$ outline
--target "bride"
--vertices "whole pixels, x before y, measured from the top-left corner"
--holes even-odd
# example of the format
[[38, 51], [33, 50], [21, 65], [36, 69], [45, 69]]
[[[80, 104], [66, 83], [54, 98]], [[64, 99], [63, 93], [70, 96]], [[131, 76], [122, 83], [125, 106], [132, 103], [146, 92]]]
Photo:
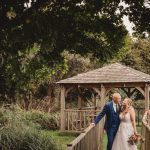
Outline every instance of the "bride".
[[130, 137], [135, 134], [136, 136], [137, 134], [136, 124], [135, 117], [135, 112], [133, 107], [132, 106], [132, 100], [130, 98], [126, 98], [123, 100], [122, 107], [122, 112], [121, 112], [119, 117], [120, 117], [121, 122], [113, 143], [112, 150], [137, 150], [137, 147], [134, 143], [133, 145], [128, 142], [129, 138]]

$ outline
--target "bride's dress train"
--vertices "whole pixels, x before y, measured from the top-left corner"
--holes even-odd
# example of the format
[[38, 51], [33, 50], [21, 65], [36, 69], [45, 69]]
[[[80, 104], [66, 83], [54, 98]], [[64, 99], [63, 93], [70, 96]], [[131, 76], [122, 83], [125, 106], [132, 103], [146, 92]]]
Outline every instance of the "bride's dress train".
[[128, 113], [124, 116], [123, 117], [121, 113], [120, 116], [121, 122], [118, 130], [113, 143], [112, 150], [137, 150], [137, 146], [136, 145], [132, 145], [128, 143], [128, 140], [130, 136], [134, 134], [134, 130], [130, 119], [130, 114]]

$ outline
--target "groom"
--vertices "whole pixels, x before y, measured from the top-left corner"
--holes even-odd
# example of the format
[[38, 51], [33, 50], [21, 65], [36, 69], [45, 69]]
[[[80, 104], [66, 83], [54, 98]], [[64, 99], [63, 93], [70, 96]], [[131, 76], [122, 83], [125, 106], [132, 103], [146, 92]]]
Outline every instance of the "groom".
[[97, 124], [106, 114], [106, 119], [105, 123], [104, 128], [106, 131], [108, 139], [107, 150], [111, 150], [114, 139], [115, 136], [119, 127], [120, 122], [119, 115], [121, 108], [119, 102], [120, 104], [121, 99], [121, 95], [118, 93], [114, 93], [112, 99], [112, 101], [107, 103], [103, 108], [103, 109], [96, 118], [94, 124]]

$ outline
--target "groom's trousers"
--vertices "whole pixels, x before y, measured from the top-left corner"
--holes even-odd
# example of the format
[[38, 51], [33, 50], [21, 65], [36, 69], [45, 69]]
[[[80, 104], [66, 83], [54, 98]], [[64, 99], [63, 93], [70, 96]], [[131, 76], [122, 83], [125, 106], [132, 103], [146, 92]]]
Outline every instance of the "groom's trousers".
[[117, 129], [119, 128], [114, 127], [116, 128], [112, 128], [107, 131], [105, 132], [107, 132], [108, 142], [107, 146], [107, 150], [111, 150], [112, 148], [113, 143], [115, 136], [117, 132]]

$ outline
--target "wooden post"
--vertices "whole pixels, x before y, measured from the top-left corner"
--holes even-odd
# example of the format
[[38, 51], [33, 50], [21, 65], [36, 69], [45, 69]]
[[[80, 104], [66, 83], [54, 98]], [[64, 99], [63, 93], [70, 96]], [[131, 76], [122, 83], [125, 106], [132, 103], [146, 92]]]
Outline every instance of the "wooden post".
[[80, 86], [79, 84], [77, 88], [78, 96], [78, 109], [81, 109], [82, 105], [82, 99], [80, 95], [81, 91], [80, 90]]
[[78, 92], [78, 108], [81, 109], [82, 105], [82, 100], [80, 94]]
[[149, 100], [149, 95], [150, 97], [149, 92], [149, 90], [150, 88], [148, 84], [146, 84], [145, 87], [145, 109], [149, 109], [149, 103], [150, 105]]
[[127, 89], [127, 95], [130, 99], [131, 97], [131, 88], [129, 86]]
[[[101, 108], [102, 110], [105, 104], [105, 100], [106, 96], [105, 98], [106, 92], [106, 90], [104, 86], [102, 84], [101, 87]], [[104, 130], [103, 129], [104, 124], [105, 120], [105, 119], [101, 120], [102, 124], [101, 122], [100, 135], [101, 140], [102, 139]]]
[[60, 96], [61, 102], [61, 117], [60, 115], [61, 119], [61, 128], [60, 129], [62, 132], [65, 131], [65, 126], [66, 128], [65, 124], [66, 126], [65, 115], [65, 87], [63, 86], [61, 86], [61, 98]]
[[102, 84], [101, 87], [101, 95], [100, 93], [101, 97], [101, 106], [102, 108], [105, 104], [105, 94], [106, 90], [104, 86]]
[[98, 94], [99, 98], [99, 102], [97, 103], [96, 95], [94, 98], [94, 106], [98, 107], [99, 109], [100, 105], [101, 94], [101, 90], [100, 89], [96, 87], [92, 87], [94, 91]]
[[94, 99], [93, 104], [95, 109], [97, 107], [96, 102], [96, 96], [94, 92]]

